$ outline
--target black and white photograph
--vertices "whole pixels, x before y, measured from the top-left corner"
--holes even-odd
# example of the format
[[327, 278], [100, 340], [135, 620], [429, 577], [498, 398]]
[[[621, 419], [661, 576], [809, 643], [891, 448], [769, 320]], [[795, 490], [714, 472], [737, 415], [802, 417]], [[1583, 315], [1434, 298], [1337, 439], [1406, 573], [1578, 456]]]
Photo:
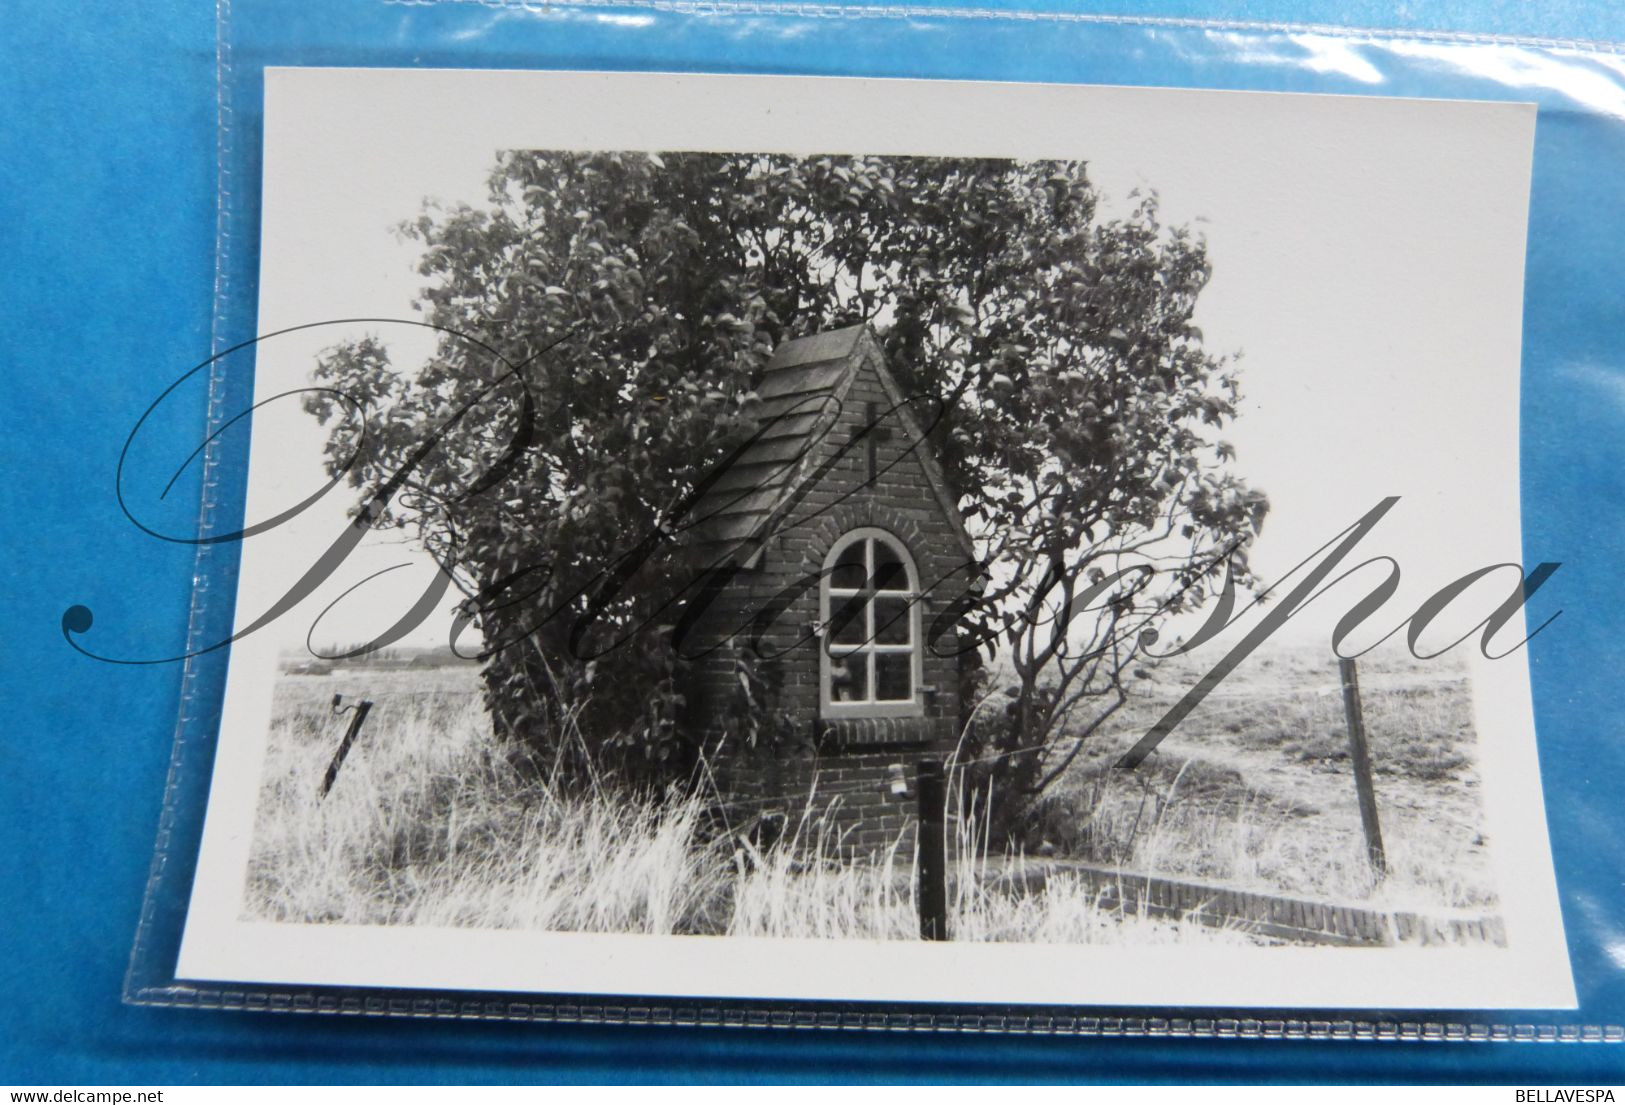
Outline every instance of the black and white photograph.
[[1573, 1007], [1544, 818], [1524, 642], [1558, 614], [1520, 545], [1518, 455], [1520, 317], [1534, 111], [1526, 105], [1252, 93], [813, 78], [288, 69], [267, 74], [258, 339], [226, 365], [254, 373], [254, 410], [220, 432], [252, 436], [237, 622], [204, 838], [181, 955], [181, 977], [287, 983], [742, 997], [1381, 1008]]

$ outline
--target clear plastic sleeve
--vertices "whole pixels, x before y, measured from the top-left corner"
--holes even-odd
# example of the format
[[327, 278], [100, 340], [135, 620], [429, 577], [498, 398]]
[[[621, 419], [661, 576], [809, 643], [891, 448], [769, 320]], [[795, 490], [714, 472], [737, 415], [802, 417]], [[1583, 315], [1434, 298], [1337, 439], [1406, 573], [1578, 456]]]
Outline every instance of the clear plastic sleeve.
[[1621, 952], [1625, 818], [1614, 781], [1625, 766], [1616, 736], [1621, 591], [1611, 573], [1625, 541], [1615, 520], [1625, 465], [1625, 404], [1592, 399], [1576, 381], [1576, 368], [1622, 380], [1617, 291], [1625, 282], [1617, 222], [1625, 208], [1625, 66], [1603, 46], [1444, 35], [964, 9], [816, 8], [797, 5], [332, 1], [317, 7], [295, 0], [232, 0], [220, 7], [217, 267], [213, 359], [177, 386], [208, 391], [209, 423], [189, 650], [227, 639], [232, 633], [240, 522], [247, 479], [246, 438], [212, 437], [252, 405], [258, 290], [265, 71], [284, 66], [787, 74], [1135, 86], [1537, 103], [1525, 279], [1521, 430], [1522, 532], [1529, 559], [1564, 561], [1567, 604], [1560, 628], [1533, 639], [1528, 652], [1552, 852], [1578, 1001], [1577, 1010], [1353, 1010], [878, 1002], [461, 991], [201, 983], [176, 978], [176, 963], [208, 800], [230, 649], [200, 651], [186, 662], [183, 704], [151, 878], [126, 985], [127, 1001], [180, 1006], [527, 1021], [956, 1030], [1089, 1035], [1625, 1041], [1625, 953]]

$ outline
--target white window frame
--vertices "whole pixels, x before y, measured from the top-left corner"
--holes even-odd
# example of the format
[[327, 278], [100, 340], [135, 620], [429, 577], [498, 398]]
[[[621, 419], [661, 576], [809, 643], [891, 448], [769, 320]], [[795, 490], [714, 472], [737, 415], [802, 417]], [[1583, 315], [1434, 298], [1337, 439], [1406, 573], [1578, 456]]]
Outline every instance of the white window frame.
[[[829, 718], [918, 717], [924, 715], [922, 624], [919, 575], [914, 559], [903, 542], [890, 532], [877, 527], [860, 527], [843, 534], [827, 552], [820, 578], [820, 637], [819, 658], [820, 717]], [[837, 599], [842, 601], [863, 591], [831, 587], [831, 577], [836, 560], [857, 542], [865, 542], [865, 588], [870, 586], [874, 578], [875, 543], [883, 543], [904, 564], [908, 590], [879, 592], [880, 597], [906, 599], [909, 607], [909, 644], [883, 645], [874, 639], [874, 600], [877, 592], [870, 591], [864, 615], [868, 638], [859, 645], [834, 646], [831, 618]], [[911, 698], [904, 700], [875, 701], [872, 697], [877, 690], [872, 657], [877, 654], [906, 654], [910, 655]], [[858, 701], [837, 701], [833, 695], [831, 648], [839, 648], [843, 655], [864, 657], [861, 667], [866, 699]]]

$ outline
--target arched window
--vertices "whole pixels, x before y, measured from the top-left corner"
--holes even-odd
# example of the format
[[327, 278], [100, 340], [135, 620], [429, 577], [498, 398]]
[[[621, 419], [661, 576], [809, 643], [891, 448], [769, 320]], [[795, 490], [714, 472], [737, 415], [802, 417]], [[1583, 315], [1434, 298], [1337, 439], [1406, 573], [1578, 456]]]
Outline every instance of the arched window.
[[841, 537], [829, 551], [820, 583], [821, 619], [824, 630], [820, 667], [821, 711], [825, 717], [905, 716], [921, 714], [921, 622], [918, 573], [906, 549], [893, 535], [876, 528], [859, 528]]

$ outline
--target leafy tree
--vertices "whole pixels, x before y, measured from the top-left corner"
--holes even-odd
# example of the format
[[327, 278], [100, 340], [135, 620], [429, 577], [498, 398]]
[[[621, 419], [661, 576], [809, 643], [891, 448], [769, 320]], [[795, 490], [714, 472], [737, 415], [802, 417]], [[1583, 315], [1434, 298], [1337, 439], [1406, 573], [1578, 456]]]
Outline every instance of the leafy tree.
[[[1229, 450], [1216, 433], [1236, 412], [1235, 364], [1207, 352], [1191, 317], [1210, 270], [1202, 241], [1160, 223], [1154, 195], [1107, 219], [1081, 162], [743, 155], [509, 152], [496, 162], [486, 206], [428, 210], [402, 230], [421, 244], [422, 318], [447, 332], [425, 367], [402, 373], [373, 336], [328, 350], [315, 376], [357, 407], [315, 396], [310, 407], [330, 425], [329, 465], [372, 489], [411, 460], [432, 429], [443, 428], [439, 444], [415, 462], [375, 524], [411, 527], [463, 588], [490, 651], [483, 675], [498, 726], [546, 753], [565, 776], [607, 771], [656, 780], [685, 762], [680, 666], [668, 639], [678, 593], [696, 570], [681, 541], [657, 538], [632, 587], [606, 592], [601, 573], [650, 535], [668, 533], [697, 477], [749, 432], [753, 383], [779, 341], [863, 320], [874, 324], [903, 388], [941, 411], [932, 439], [984, 560], [986, 593], [964, 619], [975, 645], [1005, 662], [982, 673], [966, 752], [1013, 797], [1036, 795], [1124, 700], [1138, 633], [1204, 601], [1230, 565], [1245, 580], [1244, 543], [1262, 522], [1265, 500], [1228, 472]], [[598, 615], [584, 631], [575, 620], [598, 603]]]

